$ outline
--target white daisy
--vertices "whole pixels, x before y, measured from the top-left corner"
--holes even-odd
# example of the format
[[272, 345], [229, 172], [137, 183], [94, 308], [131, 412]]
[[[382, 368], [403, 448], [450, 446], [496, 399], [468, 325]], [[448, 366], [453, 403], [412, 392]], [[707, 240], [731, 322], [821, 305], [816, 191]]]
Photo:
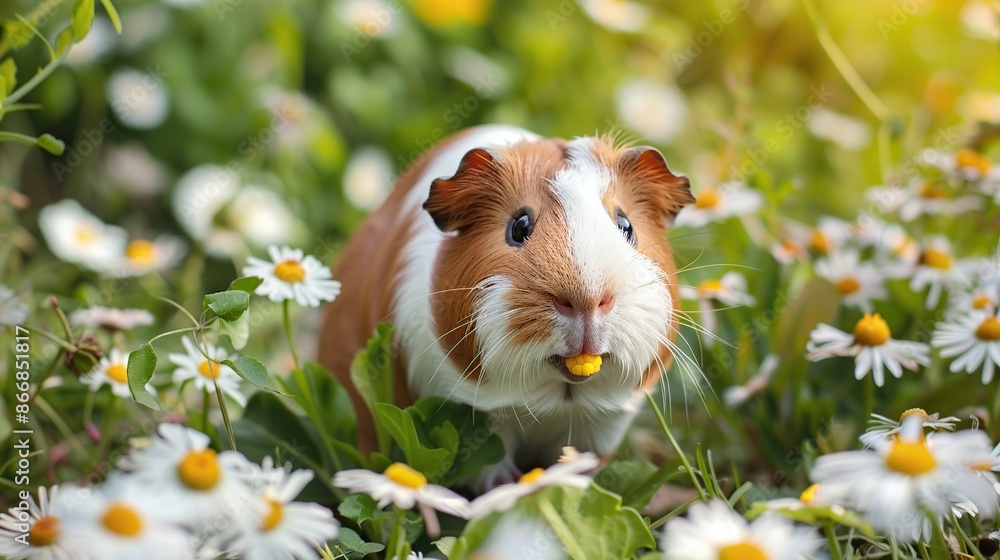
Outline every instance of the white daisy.
[[[920, 247], [916, 240], [909, 236], [904, 228], [898, 224], [890, 224], [866, 216], [864, 220], [860, 220], [853, 226], [852, 239], [859, 248], [874, 247], [879, 256], [894, 261], [911, 264], [915, 263], [919, 257]], [[898, 274], [891, 277], [908, 276], [912, 272], [912, 268], [905, 268]]]
[[964, 148], [952, 153], [946, 153], [938, 150], [928, 149], [918, 153], [918, 161], [939, 169], [948, 175], [961, 181], [966, 181], [979, 184], [984, 187], [989, 188], [1000, 182], [1000, 166], [993, 164], [986, 155], [969, 148]]
[[6, 286], [0, 284], [0, 325], [14, 326], [23, 324], [27, 320], [29, 313], [29, 307], [19, 298], [15, 292]]
[[[121, 398], [129, 398], [131, 395], [128, 383], [127, 372], [127, 365], [128, 355], [117, 348], [112, 348], [107, 356], [103, 357], [91, 371], [80, 378], [81, 383], [89, 386], [92, 391], [96, 391], [105, 385], [109, 385], [113, 394]], [[155, 395], [156, 391], [151, 384], [146, 384], [146, 390]]]
[[995, 313], [998, 309], [998, 302], [1000, 302], [1000, 287], [993, 285], [983, 285], [969, 290], [954, 292], [950, 294], [949, 303], [949, 313], [952, 317], [965, 315], [966, 313], [976, 311], [982, 311], [988, 313]]
[[42, 209], [39, 215], [39, 226], [52, 252], [63, 261], [76, 264], [96, 272], [107, 272], [119, 264], [125, 247], [127, 236], [126, 231], [119, 227], [108, 225], [82, 207], [75, 200], [65, 199]]
[[215, 216], [235, 195], [240, 188], [239, 176], [225, 167], [214, 165], [201, 165], [190, 170], [178, 180], [173, 191], [172, 205], [174, 215], [182, 229], [192, 238], [207, 244], [218, 228], [214, 223]]
[[179, 387], [185, 382], [190, 380], [199, 392], [207, 390], [210, 394], [214, 394], [216, 383], [223, 393], [241, 405], [246, 405], [246, 396], [240, 390], [240, 384], [241, 378], [229, 367], [218, 362], [228, 359], [236, 359], [235, 355], [228, 354], [225, 349], [206, 342], [204, 346], [208, 359], [201, 353], [192, 338], [185, 336], [182, 340], [186, 353], [182, 354], [169, 353], [169, 360], [178, 366], [173, 373], [173, 383]]
[[302, 250], [273, 246], [268, 249], [271, 261], [250, 257], [247, 265], [243, 269], [243, 276], [255, 276], [264, 280], [254, 293], [264, 296], [275, 302], [294, 300], [301, 305], [311, 307], [318, 307], [321, 301], [333, 301], [340, 292], [340, 283], [332, 279], [332, 271], [311, 255], [304, 255]]
[[810, 112], [806, 124], [811, 133], [819, 139], [831, 141], [843, 148], [852, 151], [860, 151], [869, 145], [872, 135], [870, 126], [863, 121], [831, 110], [824, 107], [819, 107]]
[[136, 309], [120, 309], [96, 306], [85, 309], [77, 310], [69, 315], [70, 324], [76, 325], [100, 327], [110, 331], [130, 330], [140, 326], [152, 325], [155, 321], [154, 316], [146, 310]]
[[755, 213], [763, 204], [763, 197], [759, 192], [746, 188], [742, 182], [727, 182], [716, 188], [708, 187], [700, 189], [695, 195], [695, 203], [687, 206], [677, 215], [675, 226], [686, 226], [697, 227], [712, 222], [722, 221], [731, 217]]
[[549, 486], [566, 486], [578, 488], [587, 488], [593, 479], [587, 473], [597, 468], [600, 462], [595, 454], [587, 452], [579, 455], [571, 460], [554, 464], [546, 469], [536, 468], [522, 475], [516, 483], [500, 485], [474, 500], [471, 505], [472, 515], [477, 517], [508, 510], [514, 506], [518, 500]]
[[546, 523], [540, 523], [538, 519], [529, 517], [516, 513], [511, 513], [501, 517], [470, 558], [477, 560], [566, 560], [567, 556], [558, 541], [554, 540], [551, 528]]
[[[272, 189], [261, 185], [249, 184], [240, 190], [222, 213], [224, 217], [224, 225], [256, 247], [267, 247], [273, 245], [287, 244], [300, 237], [303, 227], [301, 223], [289, 209], [280, 195]], [[219, 232], [216, 239], [224, 239], [224, 232]]]
[[339, 472], [334, 476], [333, 484], [350, 492], [367, 494], [378, 501], [378, 505], [381, 509], [391, 503], [402, 509], [411, 509], [416, 506], [427, 507], [462, 518], [468, 518], [470, 513], [469, 502], [461, 496], [442, 486], [429, 484], [425, 476], [407, 465], [400, 463], [393, 463], [381, 474], [362, 469], [348, 470]]
[[12, 507], [5, 513], [0, 513], [0, 557], [12, 560], [83, 560], [82, 552], [67, 544], [64, 522], [67, 517], [72, 515], [79, 500], [75, 494], [81, 491], [76, 488], [54, 486], [48, 490], [44, 487], [38, 487], [38, 501], [30, 493], [26, 501], [27, 507]]
[[142, 71], [128, 68], [114, 71], [107, 80], [106, 95], [111, 108], [119, 120], [127, 126], [136, 129], [151, 129], [160, 126], [167, 118], [170, 108], [170, 98], [163, 77]]
[[807, 261], [809, 257], [809, 253], [807, 247], [801, 243], [791, 238], [787, 238], [773, 243], [770, 248], [770, 252], [777, 262], [783, 265], [789, 265], [797, 261]]
[[903, 411], [898, 422], [878, 414], [872, 414], [869, 420], [869, 426], [866, 431], [859, 439], [866, 449], [870, 447], [874, 441], [888, 439], [899, 432], [903, 421], [910, 416], [916, 416], [921, 418], [924, 429], [954, 431], [955, 424], [961, 420], [956, 417], [947, 417], [942, 419], [938, 413], [928, 414], [922, 408], [914, 408]]
[[686, 121], [687, 110], [683, 93], [676, 87], [666, 85], [650, 80], [641, 78], [628, 81], [619, 86], [616, 95], [616, 108], [623, 124], [648, 139], [663, 143], [667, 142], [680, 133]]
[[378, 207], [390, 192], [395, 175], [391, 160], [386, 153], [377, 147], [365, 146], [356, 150], [348, 161], [344, 171], [342, 183], [345, 196], [355, 206], [363, 210], [372, 211]]
[[370, 37], [387, 38], [395, 36], [401, 28], [398, 15], [400, 7], [392, 4], [386, 0], [348, 0], [341, 5], [334, 5], [343, 23], [357, 31]]
[[872, 300], [883, 300], [888, 297], [884, 285], [884, 279], [874, 264], [867, 262], [861, 263], [858, 250], [849, 249], [834, 252], [823, 258], [818, 259], [815, 264], [815, 271], [818, 276], [829, 281], [841, 297], [841, 301], [845, 306], [859, 309], [866, 312], [871, 312], [873, 308]]
[[154, 270], [162, 270], [170, 268], [179, 263], [186, 250], [186, 244], [177, 237], [167, 234], [161, 234], [153, 240], [141, 239], [134, 239], [125, 247], [122, 266], [118, 275], [123, 277], [138, 276]]
[[885, 320], [877, 313], [873, 315], [866, 313], [856, 324], [852, 333], [847, 333], [826, 324], [820, 324], [810, 333], [810, 340], [807, 345], [808, 359], [814, 361], [840, 356], [854, 356], [856, 361], [855, 376], [860, 381], [871, 371], [876, 386], [881, 387], [884, 383], [884, 370], [888, 369], [891, 374], [897, 378], [902, 377], [902, 367], [916, 372], [918, 365], [926, 365], [930, 364], [928, 344], [891, 339], [891, 332]]
[[217, 452], [208, 447], [210, 440], [207, 435], [181, 425], [163, 423], [158, 428], [159, 437], [153, 438], [148, 445], [119, 460], [119, 467], [130, 472], [130, 476], [140, 481], [146, 493], [154, 496], [168, 504], [181, 504], [183, 509], [166, 518], [198, 532], [207, 532], [232, 523], [246, 522], [246, 518], [263, 518], [263, 504], [255, 499], [247, 483], [248, 477], [252, 474], [251, 465], [240, 453], [233, 451]]
[[902, 221], [911, 221], [922, 216], [952, 216], [979, 209], [983, 206], [983, 200], [980, 196], [972, 195], [952, 196], [946, 185], [939, 182], [922, 178], [914, 178], [904, 187], [893, 186], [873, 187], [866, 193], [870, 201], [882, 203], [885, 211], [896, 212]]
[[738, 386], [733, 386], [726, 388], [723, 396], [723, 400], [728, 407], [736, 407], [742, 405], [752, 397], [764, 391], [768, 386], [770, 380], [777, 368], [780, 362], [780, 357], [770, 352], [762, 361], [756, 374], [747, 381], [744, 385]]
[[102, 152], [101, 176], [96, 187], [118, 194], [123, 194], [130, 197], [152, 198], [162, 192], [168, 178], [168, 172], [165, 166], [154, 158], [141, 143], [132, 141], [104, 148]]
[[851, 236], [851, 224], [838, 218], [824, 216], [819, 219], [817, 226], [808, 230], [808, 238], [807, 245], [809, 250], [819, 255], [827, 255], [840, 249], [847, 243]]
[[626, 0], [582, 0], [581, 4], [588, 16], [597, 23], [612, 31], [635, 32], [642, 28], [648, 18], [646, 8], [639, 3]]
[[806, 560], [820, 557], [820, 551], [823, 541], [812, 527], [798, 526], [776, 514], [768, 512], [749, 523], [725, 502], [717, 499], [706, 503], [695, 503], [689, 508], [687, 516], [676, 518], [668, 522], [661, 544], [667, 560], [733, 560], [740, 559], [769, 560]]
[[823, 486], [822, 501], [832, 503], [840, 502], [861, 512], [876, 530], [892, 532], [900, 539], [907, 542], [929, 537], [930, 523], [924, 512], [939, 520], [948, 514], [953, 504], [967, 503], [980, 512], [996, 508], [997, 494], [986, 478], [961, 465], [968, 457], [981, 454], [984, 448], [988, 454], [990, 443], [985, 433], [970, 430], [954, 433], [936, 433], [925, 438], [921, 417], [913, 415], [905, 418], [897, 438], [872, 441], [874, 450], [851, 451], [830, 454], [818, 458], [811, 474], [812, 479]]
[[294, 500], [313, 477], [313, 472], [308, 470], [291, 471], [289, 467], [285, 468], [275, 467], [271, 457], [265, 457], [260, 467], [252, 465], [253, 474], [250, 481], [264, 515], [251, 519], [252, 523], [241, 526], [231, 540], [227, 538], [229, 551], [246, 560], [319, 560], [317, 548], [329, 540], [337, 538], [339, 524], [329, 509], [314, 503], [295, 502]]
[[709, 334], [717, 332], [716, 315], [717, 310], [714, 303], [717, 301], [723, 305], [730, 307], [743, 305], [752, 306], [756, 303], [755, 299], [747, 290], [747, 283], [745, 277], [740, 273], [732, 271], [717, 279], [713, 278], [702, 281], [696, 286], [680, 286], [680, 298], [698, 301], [701, 322], [704, 329], [701, 333], [703, 342], [706, 346], [710, 347], [714, 345], [715, 339]]
[[195, 510], [190, 505], [154, 491], [140, 480], [114, 472], [99, 490], [91, 492], [88, 499], [80, 501], [74, 514], [66, 519], [67, 543], [86, 557], [104, 560], [132, 560], [136, 558], [147, 560], [188, 560], [194, 556], [193, 535], [171, 521]]
[[970, 312], [951, 321], [938, 323], [937, 328], [932, 337], [932, 345], [941, 349], [940, 354], [943, 358], [955, 358], [948, 369], [953, 372], [965, 371], [970, 374], [982, 368], [982, 384], [991, 383], [996, 368], [1000, 366], [1000, 322], [995, 312], [983, 310]]
[[965, 260], [956, 260], [952, 254], [950, 244], [945, 237], [935, 237], [925, 244], [916, 263], [916, 267], [910, 282], [910, 289], [916, 292], [929, 287], [926, 303], [926, 307], [930, 310], [938, 306], [942, 292], [946, 290], [950, 291], [967, 287], [972, 279], [970, 272], [976, 265], [975, 261]]

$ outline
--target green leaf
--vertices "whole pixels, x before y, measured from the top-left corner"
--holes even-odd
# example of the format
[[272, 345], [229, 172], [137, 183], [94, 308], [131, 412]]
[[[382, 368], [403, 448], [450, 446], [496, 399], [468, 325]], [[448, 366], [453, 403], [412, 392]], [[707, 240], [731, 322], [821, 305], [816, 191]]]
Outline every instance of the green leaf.
[[223, 320], [232, 322], [238, 319], [249, 308], [250, 296], [247, 292], [240, 290], [230, 290], [206, 295], [203, 301], [203, 309], [210, 309]]
[[[360, 553], [361, 556], [380, 552], [385, 549], [384, 545], [377, 543], [370, 543], [361, 538], [356, 532], [348, 528], [341, 527], [338, 534], [338, 538], [335, 543], [341, 545], [340, 547], [343, 551]], [[331, 548], [337, 550], [336, 546]]]
[[274, 392], [278, 392], [268, 387], [268, 374], [266, 369], [261, 362], [250, 356], [240, 356], [235, 360], [224, 360], [219, 362], [231, 368], [242, 378], [259, 388]]
[[[594, 481], [601, 487], [622, 497], [624, 504], [640, 510], [646, 506], [659, 486], [649, 483], [654, 479], [659, 470], [654, 464], [648, 461], [621, 460], [612, 462], [599, 472]], [[672, 468], [673, 473], [668, 474], [676, 473], [676, 468]]]
[[233, 423], [233, 431], [240, 450], [249, 460], [259, 463], [264, 457], [279, 454], [281, 462], [291, 462], [294, 468], [308, 468], [315, 472], [314, 478], [299, 497], [300, 501], [314, 501], [322, 503], [332, 503], [338, 499], [324, 482], [333, 478], [332, 470], [325, 462], [320, 446], [301, 418], [287, 407], [284, 400], [270, 392], [258, 392], [250, 398], [240, 420]]
[[228, 288], [228, 291], [243, 291], [251, 294], [263, 283], [263, 279], [255, 276], [248, 276], [239, 278], [233, 281]]
[[3, 23], [4, 33], [4, 37], [13, 50], [18, 50], [29, 43], [33, 35], [29, 27], [20, 21], [9, 20]]
[[451, 536], [447, 536], [433, 542], [434, 546], [447, 558], [450, 556], [457, 543], [456, 537]]
[[867, 536], [874, 538], [875, 534], [870, 524], [858, 514], [839, 506], [809, 506], [781, 508], [770, 507], [766, 502], [757, 502], [744, 514], [746, 518], [752, 520], [766, 512], [771, 511], [791, 520], [813, 525], [821, 525], [825, 522], [831, 522], [854, 529]]
[[386, 430], [389, 435], [396, 441], [406, 458], [407, 464], [414, 469], [421, 472], [430, 480], [435, 482], [440, 481], [450, 469], [453, 463], [454, 455], [445, 449], [433, 447], [428, 441], [424, 441], [418, 433], [412, 416], [407, 412], [387, 403], [375, 403], [374, 408], [374, 415], [377, 424]]
[[480, 411], [474, 411], [469, 405], [446, 400], [440, 397], [426, 397], [406, 409], [414, 418], [419, 430], [427, 434], [429, 440], [439, 447], [450, 450], [454, 455], [453, 465], [442, 480], [442, 484], [449, 485], [490, 465], [499, 463], [505, 455], [502, 440], [494, 433], [489, 415]]
[[323, 366], [312, 362], [304, 364], [304, 368], [293, 370], [286, 380], [278, 379], [285, 391], [291, 394], [296, 403], [303, 409], [322, 437], [357, 467], [370, 468], [370, 463], [356, 448], [356, 420], [352, 403], [349, 395]]
[[593, 485], [586, 489], [566, 488], [551, 488], [522, 501], [517, 507], [524, 512], [539, 512], [549, 524], [574, 560], [589, 560], [597, 558], [629, 558], [640, 549], [656, 549], [656, 543], [648, 527], [638, 512], [631, 508], [623, 507], [619, 497]]
[[110, 0], [100, 0], [111, 21], [117, 33], [120, 35], [122, 34], [122, 24], [118, 13], [116, 9], [112, 4]]
[[376, 520], [387, 516], [387, 514], [380, 511], [376, 501], [366, 494], [352, 494], [347, 496], [344, 500], [338, 507], [338, 512], [343, 516], [356, 522], [359, 526], [366, 521]]
[[63, 154], [65, 149], [65, 145], [63, 141], [57, 139], [50, 134], [45, 133], [39, 136], [36, 142], [36, 145], [46, 151], [54, 155], [59, 156]]
[[[388, 323], [380, 323], [364, 349], [360, 350], [353, 359], [351, 366], [351, 376], [352, 382], [373, 415], [375, 403], [394, 403], [394, 382], [392, 356], [393, 326]], [[384, 452], [388, 452], [388, 435], [382, 427], [376, 425], [376, 429], [380, 448]]]
[[219, 327], [221, 334], [229, 337], [233, 347], [236, 350], [240, 350], [245, 347], [249, 339], [250, 331], [250, 315], [249, 311], [243, 314], [236, 321], [227, 321], [223, 320], [219, 322]]
[[16, 74], [16, 64], [13, 58], [8, 58], [1, 63], [0, 64], [0, 77], [3, 77], [5, 85], [3, 89], [0, 93], [5, 97], [14, 91], [17, 83]]
[[94, 0], [74, 0], [72, 12], [72, 25], [74, 42], [80, 42], [90, 31], [94, 17], [95, 11], [95, 5]]
[[74, 37], [74, 32], [72, 27], [68, 27], [60, 32], [56, 38], [55, 49], [55, 57], [62, 57], [69, 49], [72, 46]]
[[147, 342], [129, 354], [127, 365], [127, 376], [129, 388], [133, 399], [139, 403], [154, 410], [159, 410], [159, 406], [153, 396], [147, 391], [146, 386], [151, 378], [157, 363], [157, 356], [151, 345]]

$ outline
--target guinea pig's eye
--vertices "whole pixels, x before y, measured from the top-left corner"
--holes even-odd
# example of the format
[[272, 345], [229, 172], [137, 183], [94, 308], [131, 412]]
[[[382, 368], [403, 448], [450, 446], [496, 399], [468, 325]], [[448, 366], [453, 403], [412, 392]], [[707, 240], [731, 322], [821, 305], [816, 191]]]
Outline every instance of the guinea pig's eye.
[[532, 233], [534, 226], [533, 212], [531, 208], [526, 206], [518, 210], [511, 219], [508, 225], [506, 233], [506, 240], [509, 245], [516, 247], [521, 246]]
[[620, 207], [616, 207], [616, 222], [618, 227], [626, 238], [629, 243], [635, 246], [637, 239], [632, 225], [629, 219], [625, 215], [623, 211]]

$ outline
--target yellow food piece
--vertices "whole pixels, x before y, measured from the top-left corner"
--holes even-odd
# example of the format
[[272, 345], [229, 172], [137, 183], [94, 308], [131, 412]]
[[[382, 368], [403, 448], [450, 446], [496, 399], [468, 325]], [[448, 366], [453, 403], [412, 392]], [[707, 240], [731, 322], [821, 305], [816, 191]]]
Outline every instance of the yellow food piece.
[[567, 368], [573, 375], [582, 376], [590, 376], [599, 372], [602, 364], [602, 360], [601, 356], [590, 355], [586, 353], [579, 354], [581, 355], [566, 358], [565, 363]]

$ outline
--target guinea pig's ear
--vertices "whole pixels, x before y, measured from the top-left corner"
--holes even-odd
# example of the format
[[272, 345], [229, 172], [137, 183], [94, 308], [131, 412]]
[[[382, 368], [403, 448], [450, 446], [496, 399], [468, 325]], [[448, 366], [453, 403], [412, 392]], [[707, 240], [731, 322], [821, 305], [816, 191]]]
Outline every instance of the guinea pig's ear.
[[682, 175], [676, 175], [670, 171], [662, 154], [654, 148], [647, 146], [639, 146], [623, 150], [620, 160], [620, 168], [624, 175], [634, 181], [638, 191], [637, 195], [662, 211], [667, 228], [671, 225], [678, 212], [685, 206], [696, 201], [691, 192], [689, 179]]
[[425, 210], [429, 213], [440, 230], [446, 232], [459, 229], [470, 213], [471, 204], [475, 199], [469, 191], [495, 166], [493, 158], [485, 149], [476, 148], [465, 154], [456, 172], [452, 177], [435, 179], [431, 185], [429, 195], [423, 206]]

